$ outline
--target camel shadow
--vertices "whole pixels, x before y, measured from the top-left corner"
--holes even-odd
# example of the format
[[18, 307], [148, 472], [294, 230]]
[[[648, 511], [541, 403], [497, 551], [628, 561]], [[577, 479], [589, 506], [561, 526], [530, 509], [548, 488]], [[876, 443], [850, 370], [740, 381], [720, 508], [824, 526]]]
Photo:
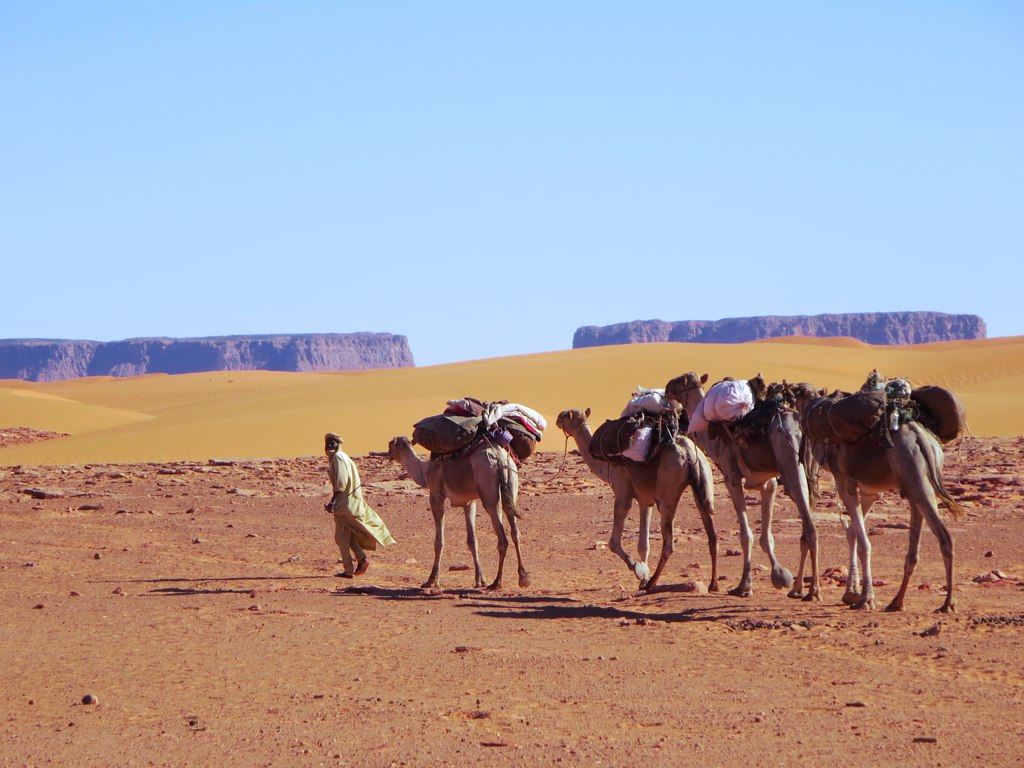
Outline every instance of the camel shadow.
[[[123, 583], [148, 584], [159, 584], [178, 583], [191, 584], [195, 586], [172, 586], [160, 587], [149, 590], [146, 594], [150, 596], [172, 597], [181, 596], [247, 594], [252, 593], [252, 587], [230, 588], [226, 587], [210, 588], [204, 586], [209, 583], [224, 582], [249, 582], [301, 580], [332, 578], [328, 576], [289, 576], [285, 577], [263, 576], [235, 576], [202, 578], [168, 577], [148, 579], [131, 579]], [[110, 583], [121, 583], [125, 580], [104, 580]]]
[[385, 600], [499, 600], [503, 602], [524, 603], [549, 602], [578, 602], [572, 598], [564, 597], [517, 595], [500, 596], [496, 594], [493, 595], [482, 589], [440, 589], [413, 587], [390, 588], [373, 585], [341, 587], [332, 593], [337, 596], [369, 596]]

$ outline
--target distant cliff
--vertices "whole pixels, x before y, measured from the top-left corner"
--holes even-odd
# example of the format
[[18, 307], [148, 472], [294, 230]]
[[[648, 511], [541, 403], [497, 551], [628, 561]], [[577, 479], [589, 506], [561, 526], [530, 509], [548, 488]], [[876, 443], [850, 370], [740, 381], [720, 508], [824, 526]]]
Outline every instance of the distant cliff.
[[689, 321], [667, 322], [659, 320], [636, 321], [606, 326], [586, 326], [578, 328], [573, 338], [573, 348], [621, 344], [657, 342], [736, 343], [783, 336], [850, 337], [875, 345], [903, 345], [955, 340], [986, 338], [986, 326], [981, 317], [974, 315], [956, 315], [933, 312], [882, 312], [878, 313], [830, 314], [810, 316], [767, 316], [723, 319], [715, 321]]
[[212, 337], [204, 338], [141, 338], [110, 342], [70, 340], [0, 340], [0, 379], [19, 379], [45, 382], [92, 376], [126, 377], [152, 373], [175, 374], [227, 370], [319, 371], [356, 370], [415, 366], [406, 337], [387, 333], [350, 333]]

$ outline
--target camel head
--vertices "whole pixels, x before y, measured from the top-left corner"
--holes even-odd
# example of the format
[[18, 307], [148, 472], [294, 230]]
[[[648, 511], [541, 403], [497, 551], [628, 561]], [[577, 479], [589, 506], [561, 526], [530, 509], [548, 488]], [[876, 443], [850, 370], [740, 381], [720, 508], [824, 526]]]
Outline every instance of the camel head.
[[671, 401], [678, 402], [689, 415], [696, 405], [704, 396], [703, 386], [709, 378], [707, 372], [699, 376], [694, 372], [689, 372], [670, 380], [667, 384], [665, 390], [666, 398]]
[[590, 415], [591, 411], [588, 406], [584, 412], [576, 409], [565, 410], [560, 412], [556, 420], [556, 425], [568, 436], [573, 437], [578, 434], [583, 427], [587, 425], [587, 419]]
[[412, 443], [408, 437], [404, 436], [396, 436], [389, 442], [387, 454], [389, 458], [395, 461], [399, 461], [402, 454], [407, 451], [412, 450]]

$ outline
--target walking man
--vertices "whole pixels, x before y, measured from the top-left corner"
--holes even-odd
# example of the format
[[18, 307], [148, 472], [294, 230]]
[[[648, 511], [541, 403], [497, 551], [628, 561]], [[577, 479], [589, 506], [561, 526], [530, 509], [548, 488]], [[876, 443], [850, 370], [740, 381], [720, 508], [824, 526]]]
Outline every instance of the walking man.
[[[384, 522], [363, 498], [359, 472], [351, 458], [340, 449], [344, 439], [336, 433], [330, 432], [325, 435], [325, 450], [328, 460], [328, 471], [333, 493], [325, 509], [335, 517], [335, 540], [339, 548], [344, 570], [336, 575], [346, 578], [364, 574], [370, 565], [365, 551], [375, 551], [378, 544], [385, 546], [396, 543]], [[353, 568], [353, 552], [357, 561]]]

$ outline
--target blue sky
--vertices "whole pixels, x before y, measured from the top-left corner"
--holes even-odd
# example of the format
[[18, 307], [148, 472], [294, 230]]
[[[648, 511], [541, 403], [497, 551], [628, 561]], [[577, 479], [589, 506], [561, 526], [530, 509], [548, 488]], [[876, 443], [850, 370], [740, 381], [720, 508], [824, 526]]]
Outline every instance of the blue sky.
[[657, 318], [664, 320], [906, 310], [979, 314], [993, 336], [1024, 335], [1021, 289], [1024, 225], [1024, 5], [1017, 2], [339, 2], [0, 2], [0, 249], [5, 267], [0, 338], [122, 339], [127, 337], [373, 331], [406, 334], [419, 365], [570, 348], [576, 327]]

